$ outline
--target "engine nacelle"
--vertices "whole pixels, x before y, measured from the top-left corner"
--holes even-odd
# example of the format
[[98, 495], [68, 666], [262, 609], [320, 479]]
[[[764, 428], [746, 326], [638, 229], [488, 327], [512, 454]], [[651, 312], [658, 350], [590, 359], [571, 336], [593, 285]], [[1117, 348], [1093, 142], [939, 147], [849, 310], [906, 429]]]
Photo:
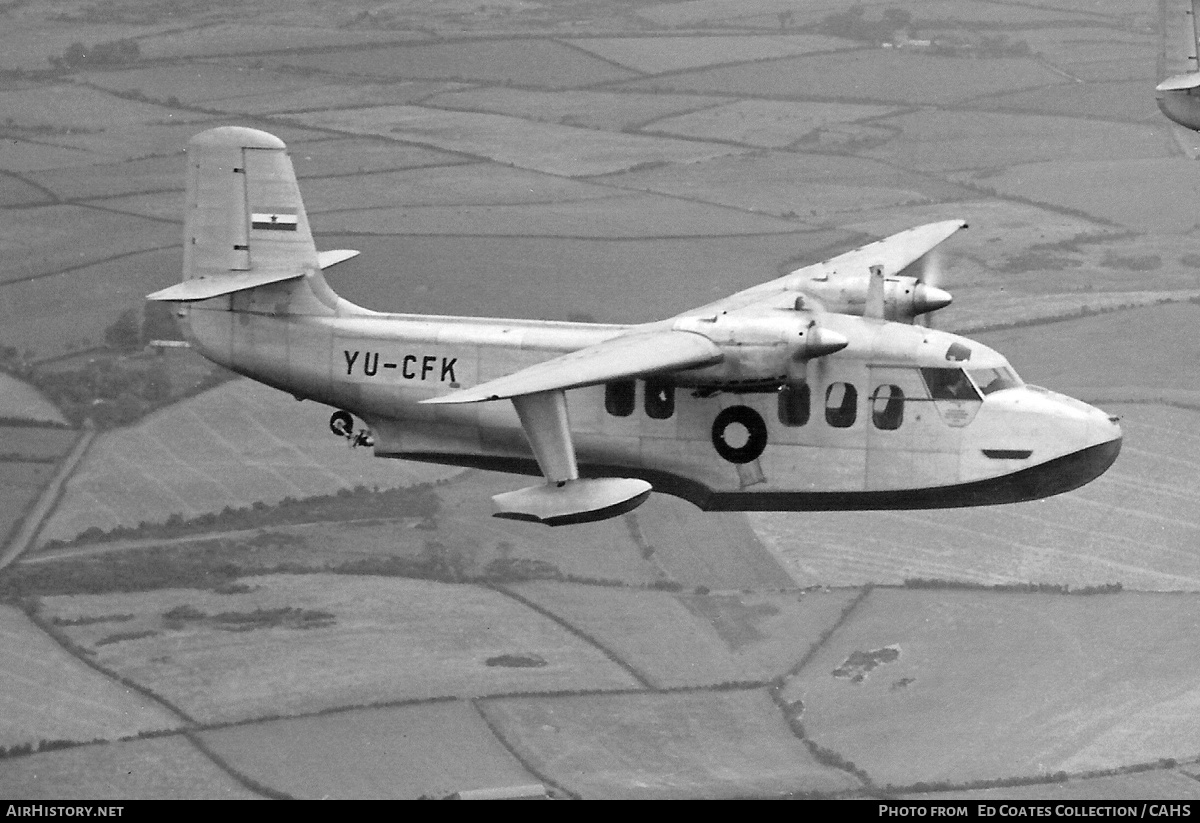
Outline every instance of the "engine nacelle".
[[678, 372], [672, 376], [671, 383], [684, 387], [742, 390], [769, 389], [796, 378], [797, 372], [802, 373], [804, 361], [838, 352], [850, 343], [842, 334], [821, 327], [809, 312], [781, 310], [776, 314], [763, 316], [718, 315], [711, 317], [690, 317], [681, 319], [674, 328], [703, 335], [719, 347], [723, 355], [722, 361], [714, 365]]
[[[912, 276], [887, 277], [884, 282], [884, 319], [910, 323], [916, 316], [946, 307], [952, 302], [952, 296], [944, 290], [922, 282]], [[828, 311], [859, 316], [864, 316], [870, 279], [865, 277], [848, 282], [841, 280], [835, 283], [816, 279], [805, 282], [804, 291], [821, 302]]]

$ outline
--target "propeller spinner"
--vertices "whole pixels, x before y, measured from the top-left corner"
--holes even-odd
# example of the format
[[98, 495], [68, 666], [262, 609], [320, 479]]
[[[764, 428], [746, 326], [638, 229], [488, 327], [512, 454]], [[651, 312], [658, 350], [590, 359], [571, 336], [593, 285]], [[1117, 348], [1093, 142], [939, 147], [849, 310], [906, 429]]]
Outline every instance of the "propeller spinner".
[[938, 286], [943, 274], [942, 255], [940, 249], [936, 247], [921, 258], [920, 274], [914, 287], [912, 309], [914, 316], [914, 321], [926, 327], [931, 327], [931, 313], [951, 304], [953, 299], [951, 294]]

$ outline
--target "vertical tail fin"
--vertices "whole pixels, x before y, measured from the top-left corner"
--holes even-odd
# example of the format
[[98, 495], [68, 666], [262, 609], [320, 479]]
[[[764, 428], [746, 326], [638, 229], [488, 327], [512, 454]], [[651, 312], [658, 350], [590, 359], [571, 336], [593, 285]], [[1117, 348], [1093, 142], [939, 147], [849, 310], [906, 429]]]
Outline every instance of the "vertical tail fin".
[[[198, 134], [189, 141], [184, 246], [183, 282], [148, 296], [150, 300], [195, 301], [308, 276], [319, 278], [320, 263], [292, 165], [283, 141], [263, 131], [241, 127], [220, 127]], [[329, 292], [322, 279], [317, 293]]]

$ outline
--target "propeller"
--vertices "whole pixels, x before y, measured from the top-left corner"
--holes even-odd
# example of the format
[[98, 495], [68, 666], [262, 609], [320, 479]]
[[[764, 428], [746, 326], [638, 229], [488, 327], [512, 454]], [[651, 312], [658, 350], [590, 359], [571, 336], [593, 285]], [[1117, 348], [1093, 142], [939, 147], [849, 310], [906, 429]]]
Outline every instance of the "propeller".
[[916, 315], [913, 322], [927, 328], [932, 328], [932, 313], [951, 304], [953, 298], [951, 294], [939, 287], [943, 276], [943, 257], [939, 247], [935, 247], [922, 257], [920, 273], [917, 279], [917, 284], [914, 288], [913, 305]]

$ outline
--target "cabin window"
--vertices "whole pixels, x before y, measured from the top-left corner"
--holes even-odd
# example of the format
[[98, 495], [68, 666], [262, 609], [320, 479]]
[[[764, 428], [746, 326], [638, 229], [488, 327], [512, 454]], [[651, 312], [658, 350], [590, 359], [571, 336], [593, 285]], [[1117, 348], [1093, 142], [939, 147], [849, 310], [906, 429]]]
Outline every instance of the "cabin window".
[[605, 407], [608, 413], [617, 417], [627, 417], [633, 413], [636, 401], [635, 394], [636, 385], [633, 380], [608, 383], [605, 387]]
[[778, 396], [778, 415], [780, 422], [787, 426], [797, 427], [805, 425], [810, 418], [811, 392], [807, 382], [796, 384], [785, 384], [780, 390]]
[[876, 388], [872, 395], [872, 420], [875, 427], [881, 430], [897, 430], [901, 425], [903, 420], [904, 406], [904, 395], [902, 390], [898, 385], [886, 384]]
[[1021, 386], [1022, 382], [1010, 368], [1002, 367], [993, 369], [970, 369], [968, 373], [984, 396], [997, 391]]
[[852, 384], [843, 382], [835, 382], [829, 386], [826, 393], [825, 414], [826, 420], [829, 425], [836, 428], [849, 428], [855, 423], [857, 411], [857, 390]]
[[933, 400], [977, 400], [981, 399], [964, 371], [959, 368], [921, 368], [921, 372]]
[[646, 414], [651, 418], [661, 420], [670, 418], [674, 412], [675, 404], [674, 387], [666, 383], [654, 381], [647, 381], [645, 388], [645, 397], [644, 401]]

